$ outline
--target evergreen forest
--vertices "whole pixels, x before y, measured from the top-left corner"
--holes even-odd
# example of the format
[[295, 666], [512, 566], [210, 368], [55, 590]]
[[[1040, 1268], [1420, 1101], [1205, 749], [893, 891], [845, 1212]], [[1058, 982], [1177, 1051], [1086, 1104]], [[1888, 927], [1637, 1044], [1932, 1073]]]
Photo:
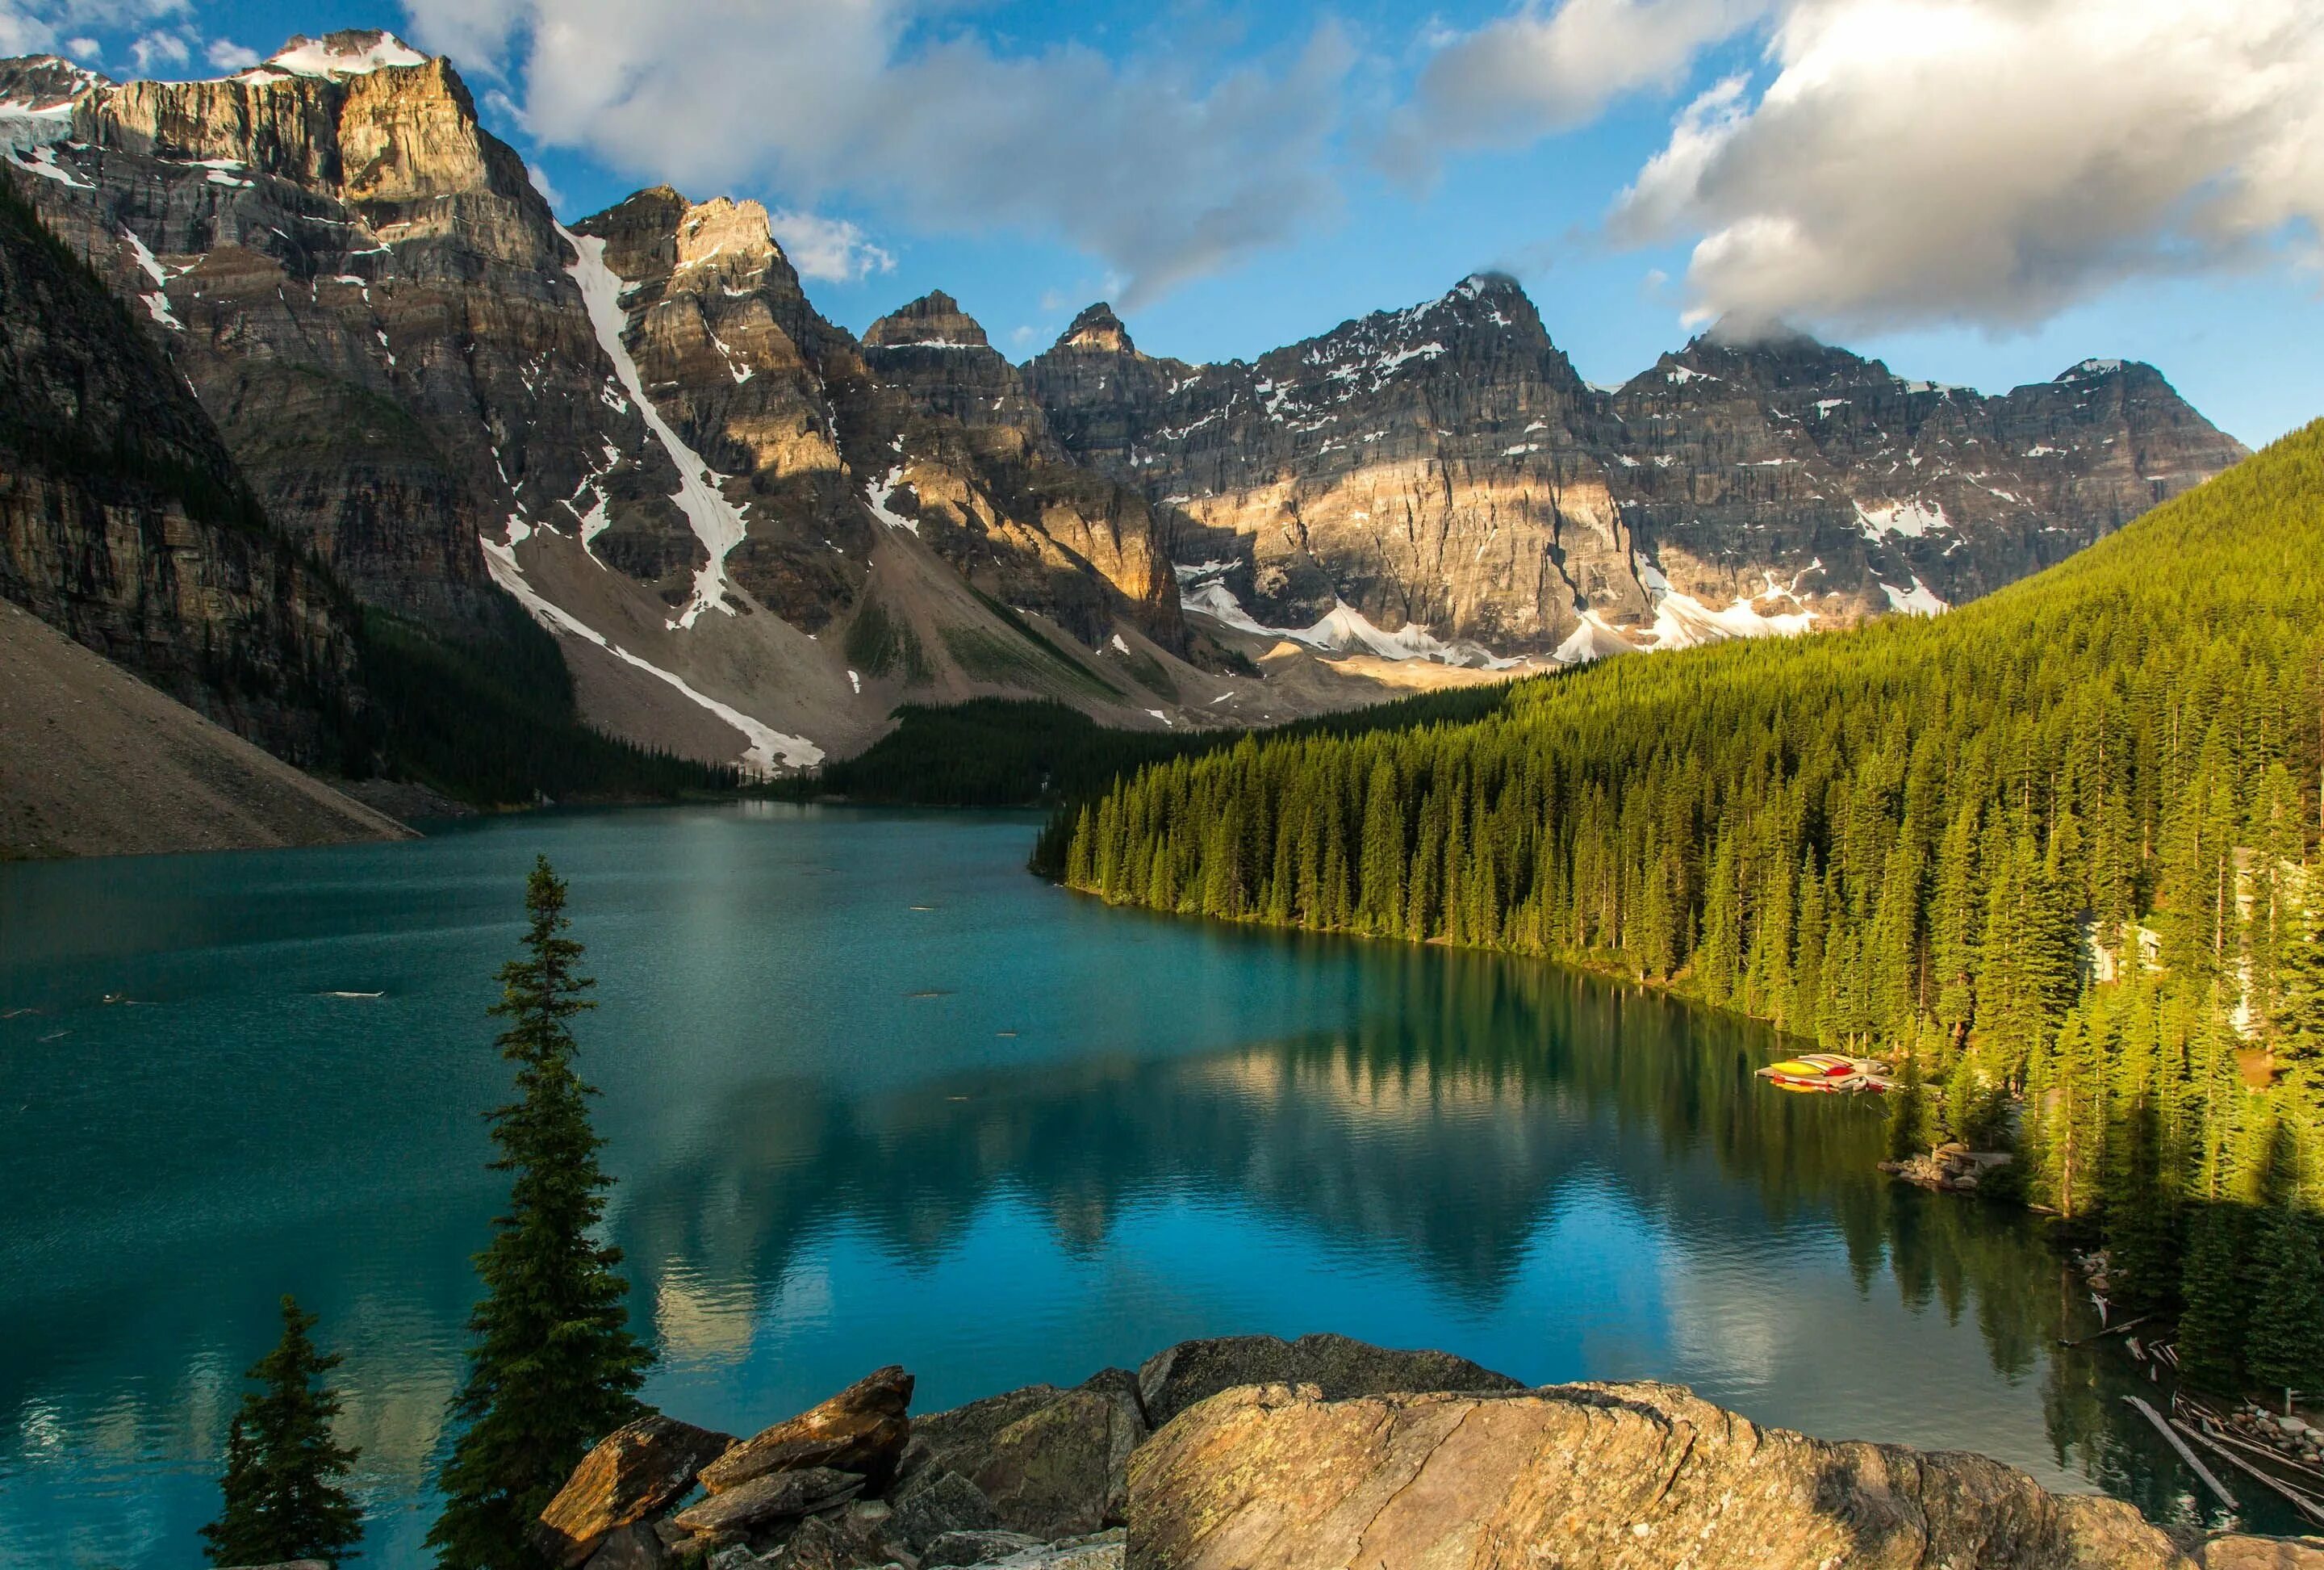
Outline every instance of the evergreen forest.
[[1520, 684], [1484, 712], [1434, 716], [1416, 707], [1400, 726], [1260, 736], [1150, 765], [1055, 820], [1037, 867], [1109, 900], [1222, 919], [1515, 951], [1623, 973], [1840, 1049], [1897, 1060], [1907, 1087], [1891, 1098], [1900, 1144], [2015, 1145], [2028, 1198], [2055, 1213], [2066, 1242], [2106, 1248], [2119, 1309], [2176, 1318], [2186, 1371], [2210, 1385], [2324, 1387], [2324, 900], [2311, 900], [2324, 807], [2324, 426], [2316, 422], [2056, 568], [1932, 621], [1893, 617], [1843, 633], [1621, 659]]

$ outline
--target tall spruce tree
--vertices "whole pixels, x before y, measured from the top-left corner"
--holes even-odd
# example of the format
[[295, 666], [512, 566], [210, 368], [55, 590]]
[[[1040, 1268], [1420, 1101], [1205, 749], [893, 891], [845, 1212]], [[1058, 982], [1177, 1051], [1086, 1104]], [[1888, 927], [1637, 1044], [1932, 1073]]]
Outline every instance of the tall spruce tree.
[[447, 1570], [532, 1570], [541, 1563], [527, 1537], [540, 1512], [594, 1442], [639, 1414], [636, 1394], [653, 1354], [629, 1333], [619, 1251], [595, 1240], [610, 1180], [600, 1170], [586, 1099], [595, 1093], [572, 1068], [576, 1046], [566, 1021], [595, 1005], [579, 995], [595, 983], [575, 971], [583, 946], [565, 936], [567, 888], [542, 857], [527, 882], [525, 955], [502, 967], [503, 996], [491, 1011], [510, 1022], [497, 1039], [503, 1057], [515, 1065], [517, 1100], [489, 1113], [499, 1155], [491, 1168], [513, 1174], [509, 1214], [494, 1219], [493, 1241], [475, 1260], [486, 1294], [471, 1315], [470, 1372], [451, 1409], [463, 1429], [440, 1478], [447, 1507], [427, 1538]]
[[2182, 1289], [2185, 1307], [2180, 1321], [2177, 1351], [2181, 1370], [2193, 1382], [2222, 1390], [2235, 1389], [2242, 1372], [2250, 1297], [2248, 1284], [2238, 1270], [2245, 1251], [2243, 1220], [2237, 1206], [2211, 1203], [2201, 1207], [2194, 1217]]
[[362, 1536], [361, 1510], [337, 1482], [349, 1473], [358, 1451], [335, 1444], [330, 1425], [343, 1408], [337, 1392], [321, 1381], [342, 1358], [318, 1353], [309, 1334], [318, 1321], [287, 1295], [281, 1299], [282, 1334], [275, 1348], [244, 1375], [263, 1388], [245, 1393], [229, 1430], [222, 1513], [201, 1531], [208, 1558], [230, 1566], [316, 1559], [333, 1565], [352, 1556]]
[[2324, 1253], [2312, 1216], [2294, 1199], [2270, 1208], [2260, 1224], [2265, 1230], [2259, 1251], [2260, 1274], [2246, 1349], [2246, 1363], [2252, 1380], [2271, 1390], [2288, 1387], [2313, 1394], [2324, 1390]]

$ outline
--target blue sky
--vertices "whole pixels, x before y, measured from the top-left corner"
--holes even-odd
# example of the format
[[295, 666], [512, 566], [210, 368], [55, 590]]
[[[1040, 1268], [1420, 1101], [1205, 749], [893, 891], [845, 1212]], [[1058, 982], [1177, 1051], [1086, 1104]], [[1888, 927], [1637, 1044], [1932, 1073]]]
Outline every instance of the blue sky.
[[850, 328], [933, 287], [952, 291], [1012, 356], [1045, 346], [1082, 304], [1112, 297], [1142, 349], [1194, 360], [1249, 356], [1372, 309], [1430, 298], [1480, 267], [1517, 273], [1585, 378], [1619, 383], [1719, 314], [1794, 319], [1905, 374], [1996, 390], [2050, 377], [2087, 356], [2150, 360], [2216, 423], [2255, 445], [2323, 412], [2324, 22], [2291, 0], [1478, 0], [1433, 6], [1370, 0], [1336, 6], [865, 0], [0, 0], [0, 25], [94, 41], [109, 74], [175, 75], [217, 74], [206, 57], [232, 44], [264, 55], [293, 32], [383, 25], [459, 60], [491, 125], [536, 164], [568, 218], [665, 178], [693, 197], [757, 196], [832, 244], [809, 293]]

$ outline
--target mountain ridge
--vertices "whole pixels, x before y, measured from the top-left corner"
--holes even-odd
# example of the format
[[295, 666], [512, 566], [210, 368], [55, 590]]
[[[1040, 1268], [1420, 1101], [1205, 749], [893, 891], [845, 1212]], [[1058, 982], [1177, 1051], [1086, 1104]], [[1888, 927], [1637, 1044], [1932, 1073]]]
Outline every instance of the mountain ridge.
[[[114, 84], [50, 59], [0, 62], [0, 149], [8, 178], [143, 317], [276, 521], [372, 604], [457, 639], [491, 625], [503, 589], [558, 635], [585, 716], [632, 741], [754, 768], [798, 769], [870, 743], [898, 704], [991, 696], [1056, 698], [1117, 726], [1266, 723], [1510, 669], [1937, 608], [2022, 575], [2241, 454], [2154, 378], [2112, 371], [1994, 411], [1833, 349], [1803, 379], [1700, 337], [1609, 394], [1583, 383], [1514, 279], [1475, 273], [1443, 296], [1222, 366], [1147, 357], [1109, 305], [1084, 309], [1051, 349], [1013, 365], [951, 296], [934, 291], [852, 335], [816, 310], [758, 203], [648, 187], [600, 213], [561, 224], [449, 66], [376, 31], [295, 40], [267, 62], [210, 82]], [[1939, 444], [2005, 439], [2068, 456], [2057, 485], [1955, 461]], [[1909, 459], [1944, 478], [1879, 488], [1870, 469]]]

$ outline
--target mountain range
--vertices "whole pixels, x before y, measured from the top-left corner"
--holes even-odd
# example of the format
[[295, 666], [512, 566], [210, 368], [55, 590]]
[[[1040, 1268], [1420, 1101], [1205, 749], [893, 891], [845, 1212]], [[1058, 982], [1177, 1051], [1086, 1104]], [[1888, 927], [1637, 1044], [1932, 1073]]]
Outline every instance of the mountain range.
[[1255, 724], [1604, 655], [1941, 610], [2051, 564], [2246, 456], [2144, 365], [2092, 361], [1999, 397], [1902, 379], [1879, 364], [1794, 334], [1707, 333], [1614, 390], [1582, 382], [1516, 282], [1492, 273], [1244, 362], [1200, 366], [1143, 354], [1109, 306], [1092, 305], [1046, 353], [1013, 365], [950, 297], [931, 292], [852, 335], [816, 311], [757, 203], [646, 189], [597, 216], [562, 224], [450, 66], [378, 32], [339, 32], [217, 81], [115, 83], [51, 56], [0, 61], [0, 169], [47, 231], [5, 234], [0, 357], [14, 407], [80, 409], [91, 331], [18, 280], [27, 258], [78, 259], [125, 305], [141, 347], [102, 329], [116, 420], [207, 501], [113, 495], [101, 453], [46, 475], [18, 417], [0, 510], [0, 592], [283, 755], [316, 762], [327, 735], [364, 736], [366, 627], [513, 672], [512, 600], [556, 636], [578, 717], [639, 746], [760, 773], [803, 769], [869, 744], [900, 703], [1046, 697], [1130, 728]]

